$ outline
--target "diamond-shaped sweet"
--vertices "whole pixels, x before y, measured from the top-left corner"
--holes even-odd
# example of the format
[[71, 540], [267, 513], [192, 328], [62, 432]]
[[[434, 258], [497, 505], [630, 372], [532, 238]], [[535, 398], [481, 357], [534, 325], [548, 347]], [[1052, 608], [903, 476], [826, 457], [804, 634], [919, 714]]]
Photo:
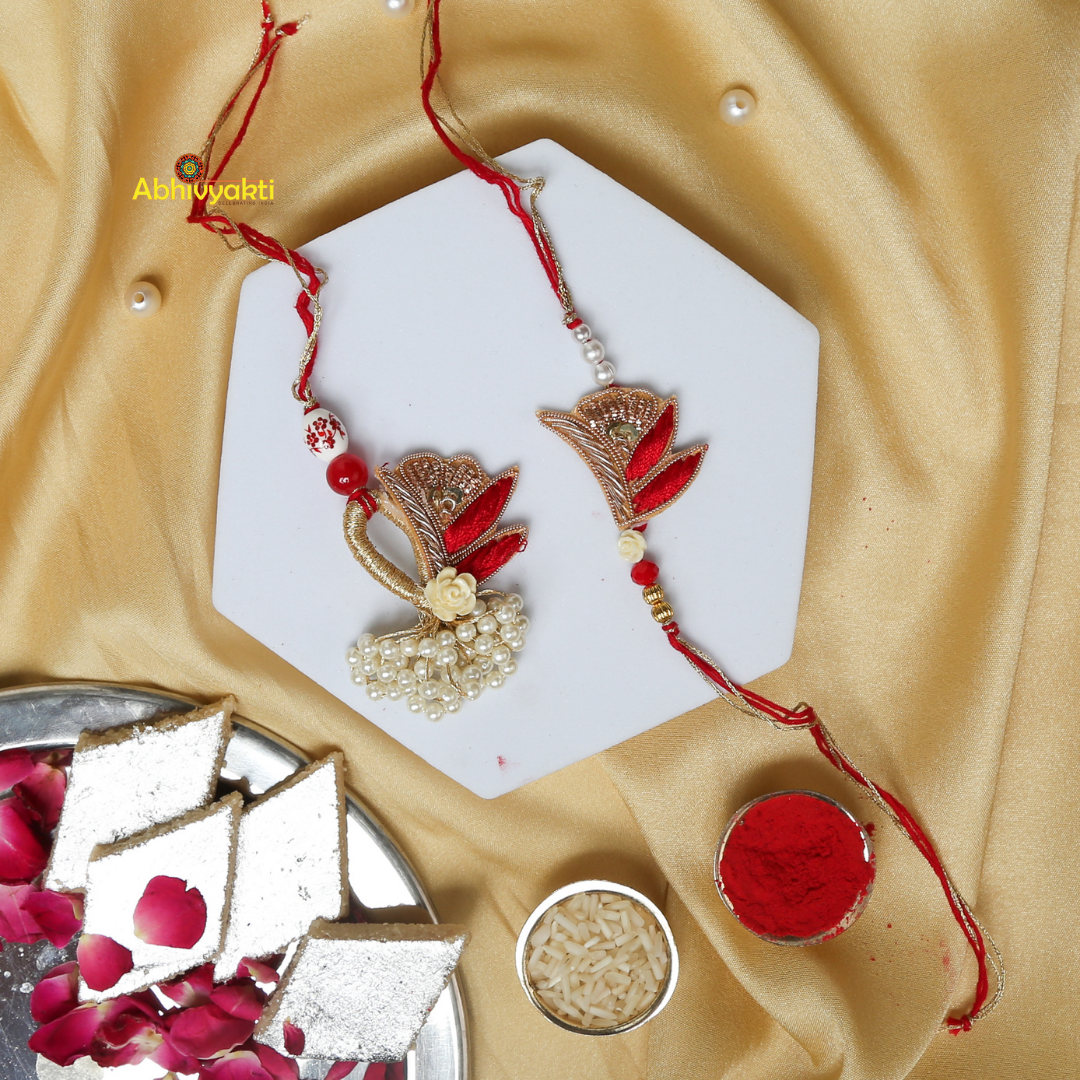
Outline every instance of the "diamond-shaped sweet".
[[45, 879], [45, 887], [59, 892], [85, 889], [87, 864], [96, 845], [113, 843], [210, 803], [214, 796], [231, 729], [230, 718], [236, 701], [231, 696], [215, 704], [157, 722], [116, 728], [103, 732], [82, 732], [73, 755], [66, 794]]
[[452, 925], [340, 924], [317, 921], [302, 941], [256, 1028], [255, 1039], [285, 1054], [284, 1023], [289, 1021], [304, 1033], [303, 1057], [338, 1061], [353, 1060], [373, 1062], [401, 1060], [413, 1045], [429, 1013], [451, 977], [469, 937], [465, 927]]
[[[233, 793], [213, 805], [115, 844], [97, 849], [88, 866], [83, 933], [109, 937], [132, 952], [133, 969], [107, 990], [95, 991], [80, 980], [80, 1000], [103, 1000], [139, 990], [173, 978], [218, 956], [223, 943], [231, 886], [236, 838], [243, 802], [241, 794]], [[198, 889], [207, 910], [204, 932], [190, 949], [146, 943], [135, 932], [135, 909], [151, 881], [163, 876], [183, 881], [187, 888]]]
[[220, 981], [235, 976], [238, 963], [246, 957], [256, 959], [278, 953], [305, 934], [315, 918], [338, 919], [348, 912], [348, 891], [345, 840], [345, 805], [341, 753], [335, 753], [293, 775], [244, 809], [238, 832], [234, 884], [224, 949], [215, 966], [215, 978]]
[[[536, 422], [537, 409], [568, 411], [595, 386], [522, 226], [508, 212], [499, 192], [466, 171], [394, 201], [304, 245], [305, 254], [328, 272], [317, 373], [319, 399], [354, 433], [369, 464], [395, 463], [408, 453], [473, 454], [492, 475], [516, 464], [521, 471], [508, 522], [530, 527], [530, 546], [490, 581], [493, 588], [521, 593], [531, 626], [514, 678], [435, 725], [388, 699], [374, 702], [352, 680], [343, 656], [361, 633], [406, 625], [415, 613], [357, 565], [342, 538], [343, 500], [328, 488], [301, 435], [301, 411], [287, 391], [307, 336], [295, 313], [297, 282], [288, 266], [267, 265], [246, 278], [237, 314], [221, 459], [213, 592], [217, 610], [421, 757], [482, 797], [495, 796], [618, 743], [714, 698], [713, 692], [667, 643], [617, 552], [618, 533], [596, 481], [576, 454]], [[742, 683], [784, 664], [794, 641], [813, 471], [818, 335], [800, 314], [679, 223], [555, 143], [544, 139], [503, 158], [514, 173], [548, 177], [540, 202], [580, 312], [606, 347], [620, 383], [679, 398], [679, 448], [707, 442], [711, 448], [690, 490], [648, 529], [649, 548], [659, 556], [663, 586], [684, 631]], [[379, 514], [371, 522], [372, 541], [397, 565], [414, 574], [408, 541]], [[259, 469], [250, 467], [253, 445], [259, 445]]]

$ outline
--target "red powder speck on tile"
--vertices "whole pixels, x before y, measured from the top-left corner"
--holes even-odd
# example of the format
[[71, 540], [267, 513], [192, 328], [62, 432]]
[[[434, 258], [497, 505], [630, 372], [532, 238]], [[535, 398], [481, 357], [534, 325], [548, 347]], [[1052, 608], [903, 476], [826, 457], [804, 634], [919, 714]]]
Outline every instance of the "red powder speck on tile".
[[729, 832], [718, 869], [720, 885], [740, 922], [756, 933], [779, 938], [811, 938], [840, 932], [849, 913], [864, 899], [874, 880], [873, 856], [867, 861], [862, 834], [857, 825], [833, 804], [804, 793], [785, 793], [752, 805]]
[[497, 756], [497, 762], [500, 768], [505, 769], [509, 763], [506, 758], [501, 755]]
[[876, 828], [873, 822], [868, 822], [863, 825], [868, 835], [872, 838], [875, 834]]

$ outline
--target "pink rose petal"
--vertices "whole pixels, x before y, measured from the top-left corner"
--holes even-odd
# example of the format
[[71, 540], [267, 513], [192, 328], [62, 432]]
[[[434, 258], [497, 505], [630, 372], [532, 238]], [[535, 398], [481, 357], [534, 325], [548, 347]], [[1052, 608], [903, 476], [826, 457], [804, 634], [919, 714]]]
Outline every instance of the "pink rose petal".
[[9, 942], [32, 943], [39, 941], [45, 936], [44, 931], [26, 905], [28, 899], [36, 890], [30, 885], [0, 885], [0, 937]]
[[257, 987], [251, 979], [237, 979], [213, 989], [211, 996], [211, 1001], [229, 1014], [247, 1020], [258, 1020], [262, 1013], [267, 1000], [267, 995]]
[[67, 779], [64, 771], [41, 761], [35, 765], [28, 776], [15, 786], [14, 791], [40, 818], [44, 829], [50, 832], [56, 827], [66, 792]]
[[299, 1070], [297, 1063], [290, 1058], [285, 1057], [269, 1046], [252, 1042], [246, 1045], [257, 1055], [262, 1066], [273, 1080], [298, 1080]]
[[30, 1009], [33, 1019], [40, 1024], [50, 1023], [78, 1006], [78, 968], [74, 962], [68, 962], [52, 969], [34, 988], [30, 996]]
[[28, 821], [29, 813], [20, 800], [12, 798], [0, 801], [0, 880], [13, 883], [27, 883], [39, 875], [45, 868], [48, 858], [45, 846]]
[[29, 752], [24, 749], [20, 748], [6, 751], [0, 753], [0, 791], [11, 789], [33, 771], [35, 763]]
[[166, 1040], [155, 1050], [149, 1056], [154, 1063], [172, 1073], [193, 1075], [199, 1072], [200, 1065], [196, 1058], [182, 1054], [173, 1047], [166, 1036]]
[[92, 1042], [98, 1028], [100, 1020], [98, 1007], [92, 1003], [77, 1007], [38, 1029], [29, 1039], [28, 1046], [34, 1052], [61, 1066], [67, 1066], [90, 1052]]
[[[238, 965], [236, 973], [238, 977], [250, 976], [260, 983], [277, 983], [280, 977], [279, 973], [270, 961], [259, 961], [248, 958], [244, 958]], [[280, 964], [280, 958], [271, 958], [271, 960], [277, 959]]]
[[125, 974], [133, 969], [132, 952], [111, 938], [103, 935], [82, 934], [77, 949], [77, 958], [82, 977], [90, 988], [99, 992], [111, 988]]
[[194, 886], [188, 890], [186, 880], [160, 875], [151, 879], [136, 906], [133, 917], [134, 931], [137, 937], [149, 944], [184, 949], [192, 948], [204, 934], [207, 918], [207, 909], [201, 893]]
[[47, 890], [34, 890], [26, 896], [22, 902], [23, 909], [35, 919], [45, 937], [57, 948], [65, 947], [82, 926], [83, 907], [82, 898], [75, 894], [63, 894]]
[[163, 1037], [156, 1022], [139, 1011], [126, 1011], [101, 1023], [95, 1036], [90, 1055], [97, 1064], [107, 1068], [139, 1063], [148, 1057], [162, 1045]]
[[273, 1076], [263, 1067], [257, 1054], [248, 1050], [239, 1050], [227, 1054], [212, 1063], [203, 1065], [199, 1073], [200, 1080], [274, 1080]]
[[306, 1041], [306, 1037], [303, 1031], [289, 1020], [285, 1020], [283, 1024], [284, 1043], [287, 1054], [298, 1056], [303, 1054]]
[[[340, 1080], [350, 1074], [357, 1065], [357, 1061], [345, 1061], [333, 1064], [326, 1077], [325, 1080]], [[382, 1080], [381, 1076], [377, 1076], [373, 1073], [370, 1080]], [[369, 1080], [367, 1073], [365, 1073], [365, 1080]]]
[[205, 1059], [235, 1048], [249, 1039], [254, 1029], [254, 1022], [232, 1016], [213, 1004], [185, 1009], [171, 1021], [166, 1038], [176, 1051], [185, 1055]]
[[214, 965], [210, 963], [195, 969], [179, 979], [158, 985], [158, 989], [170, 999], [183, 1007], [191, 1007], [209, 1003], [213, 986], [213, 977]]

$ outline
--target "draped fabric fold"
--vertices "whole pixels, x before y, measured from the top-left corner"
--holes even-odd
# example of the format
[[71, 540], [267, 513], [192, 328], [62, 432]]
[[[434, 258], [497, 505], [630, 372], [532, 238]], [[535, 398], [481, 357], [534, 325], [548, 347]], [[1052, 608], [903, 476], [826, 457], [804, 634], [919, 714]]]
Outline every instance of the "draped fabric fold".
[[[476, 1078], [772, 1078], [866, 1080], [1075, 1076], [1080, 1063], [1070, 916], [1080, 878], [1073, 820], [1080, 809], [1074, 705], [1080, 644], [1080, 239], [1076, 228], [1080, 30], [1072, 4], [922, 0], [886, 5], [829, 0], [621, 0], [589, 6], [564, 0], [443, 0], [444, 77], [456, 109], [492, 154], [551, 136], [692, 229], [796, 307], [822, 332], [817, 454], [806, 570], [794, 657], [753, 687], [776, 701], [811, 700], [845, 751], [915, 814], [1007, 959], [1010, 991], [994, 1014], [957, 1038], [938, 1033], [943, 1015], [969, 1006], [974, 970], [930, 868], [803, 740], [789, 738], [717, 702], [492, 803], [468, 795], [218, 615], [210, 602], [215, 503], [225, 389], [239, 283], [259, 262], [185, 223], [192, 204], [171, 196], [173, 162], [197, 151], [259, 43], [260, 3], [27, 2], [0, 35], [0, 386], [0, 682], [104, 679], [154, 685], [206, 699], [235, 692], [242, 713], [314, 753], [341, 746], [350, 778], [419, 868], [443, 917], [474, 932], [463, 966]], [[276, 0], [278, 21], [310, 17], [281, 50], [244, 142], [220, 179], [274, 181], [275, 197], [226, 211], [291, 248], [458, 169], [424, 118], [418, 93], [422, 2], [409, 18], [386, 18], [377, 0]], [[592, 876], [617, 878], [662, 902], [679, 941], [683, 970], [677, 994], [659, 1019], [626, 1037], [577, 1038], [546, 1023], [519, 992], [512, 943], [523, 918], [551, 887]], [[878, 826], [878, 880], [866, 914], [840, 939], [807, 950], [771, 947], [741, 930], [717, 900], [709, 857], [728, 815], [752, 797], [781, 787], [815, 787]], [[719, 118], [718, 99], [732, 85], [751, 88], [760, 105], [750, 124], [730, 128]], [[143, 278], [160, 287], [163, 307], [151, 319], [134, 319], [122, 304], [126, 286]], [[656, 358], [657, 380], [678, 391], [679, 334], [672, 326], [670, 354]], [[641, 252], [641, 274], [664, 273]]]

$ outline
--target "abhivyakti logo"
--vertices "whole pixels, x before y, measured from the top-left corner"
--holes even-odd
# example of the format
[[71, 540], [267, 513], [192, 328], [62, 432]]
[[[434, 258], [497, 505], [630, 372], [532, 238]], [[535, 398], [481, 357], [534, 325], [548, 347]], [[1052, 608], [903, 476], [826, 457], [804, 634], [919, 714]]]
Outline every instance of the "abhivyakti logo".
[[172, 177], [170, 183], [163, 182], [157, 177], [150, 178], [140, 177], [132, 197], [135, 201], [142, 196], [151, 201], [172, 200], [191, 200], [193, 196], [207, 200], [208, 205], [216, 205], [223, 200], [225, 204], [269, 202], [274, 201], [274, 180], [250, 182], [244, 176], [239, 183], [220, 184], [197, 182], [180, 182]]

